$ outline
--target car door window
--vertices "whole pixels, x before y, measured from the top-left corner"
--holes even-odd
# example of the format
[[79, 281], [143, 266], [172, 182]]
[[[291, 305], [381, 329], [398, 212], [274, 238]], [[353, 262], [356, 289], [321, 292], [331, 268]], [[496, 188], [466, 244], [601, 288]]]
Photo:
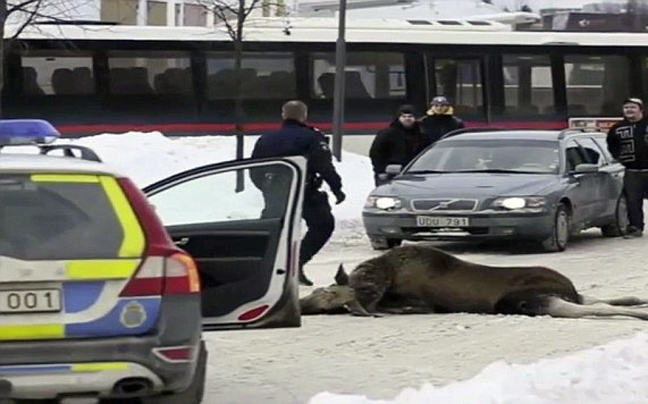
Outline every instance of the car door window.
[[567, 171], [569, 172], [574, 171], [577, 165], [582, 164], [588, 161], [579, 145], [573, 140], [567, 141], [565, 153], [566, 157]]
[[604, 138], [600, 137], [594, 137], [593, 140], [601, 151], [609, 163], [618, 163], [618, 162], [610, 153], [608, 149], [606, 140]]
[[588, 137], [584, 138], [579, 138], [576, 142], [581, 146], [584, 153], [585, 162], [589, 164], [595, 164], [601, 167], [607, 165], [607, 161], [606, 161], [602, 152], [592, 139]]
[[[293, 176], [291, 169], [287, 166], [280, 164], [272, 164], [263, 166], [216, 173], [202, 176], [198, 175], [151, 196], [151, 201], [165, 226], [170, 226], [259, 219], [264, 218], [281, 218], [285, 212], [286, 201], [290, 194], [290, 186]], [[243, 179], [243, 186], [239, 187], [236, 182]], [[266, 191], [265, 195], [260, 191], [263, 187]]]

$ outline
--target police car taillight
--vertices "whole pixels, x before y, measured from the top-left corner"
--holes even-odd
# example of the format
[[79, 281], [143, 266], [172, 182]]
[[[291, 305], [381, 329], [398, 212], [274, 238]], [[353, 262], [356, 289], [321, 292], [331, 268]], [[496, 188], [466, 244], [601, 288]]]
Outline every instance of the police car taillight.
[[197, 268], [192, 258], [184, 252], [175, 252], [167, 257], [161, 257], [151, 256], [147, 257], [138, 270], [134, 277], [129, 281], [120, 294], [121, 297], [142, 296], [175, 295], [200, 293], [200, 282]]
[[40, 145], [49, 144], [60, 138], [60, 133], [48, 122], [44, 120], [34, 119], [9, 119], [5, 120], [0, 120], [0, 147], [7, 146], [32, 145]]
[[138, 187], [130, 180], [126, 178], [121, 178], [117, 180], [121, 186], [138, 218], [146, 239], [146, 247], [144, 261], [134, 276], [123, 289], [120, 296], [144, 296], [170, 294], [191, 294], [200, 292], [200, 285], [198, 271], [194, 261], [189, 255], [177, 247], [173, 243], [160, 220], [155, 214], [146, 197]]

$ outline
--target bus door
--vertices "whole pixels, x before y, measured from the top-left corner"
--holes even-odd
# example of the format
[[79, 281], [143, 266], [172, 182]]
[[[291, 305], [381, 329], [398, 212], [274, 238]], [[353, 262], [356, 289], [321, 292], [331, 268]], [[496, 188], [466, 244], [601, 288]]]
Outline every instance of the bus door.
[[481, 121], [486, 119], [486, 114], [484, 76], [484, 62], [482, 57], [468, 57], [446, 56], [435, 53], [429, 53], [425, 60], [427, 76], [427, 107], [436, 95], [445, 95], [453, 105], [454, 114], [462, 120], [473, 120]]

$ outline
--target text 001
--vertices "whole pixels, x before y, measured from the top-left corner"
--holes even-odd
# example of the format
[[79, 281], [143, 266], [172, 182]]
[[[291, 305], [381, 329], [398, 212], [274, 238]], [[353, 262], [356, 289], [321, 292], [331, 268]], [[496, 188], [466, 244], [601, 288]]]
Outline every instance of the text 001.
[[0, 313], [14, 313], [37, 312], [57, 312], [61, 310], [60, 290], [56, 289], [40, 289], [38, 290], [24, 290], [0, 291]]

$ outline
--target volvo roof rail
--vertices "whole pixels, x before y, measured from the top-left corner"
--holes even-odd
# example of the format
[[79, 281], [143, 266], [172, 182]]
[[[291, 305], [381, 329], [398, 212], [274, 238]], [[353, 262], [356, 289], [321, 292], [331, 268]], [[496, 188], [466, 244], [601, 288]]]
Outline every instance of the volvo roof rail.
[[470, 133], [491, 132], [509, 130], [511, 130], [499, 127], [473, 127], [467, 128], [456, 129], [449, 132], [443, 135], [439, 140], [441, 140], [458, 135], [466, 133]]

